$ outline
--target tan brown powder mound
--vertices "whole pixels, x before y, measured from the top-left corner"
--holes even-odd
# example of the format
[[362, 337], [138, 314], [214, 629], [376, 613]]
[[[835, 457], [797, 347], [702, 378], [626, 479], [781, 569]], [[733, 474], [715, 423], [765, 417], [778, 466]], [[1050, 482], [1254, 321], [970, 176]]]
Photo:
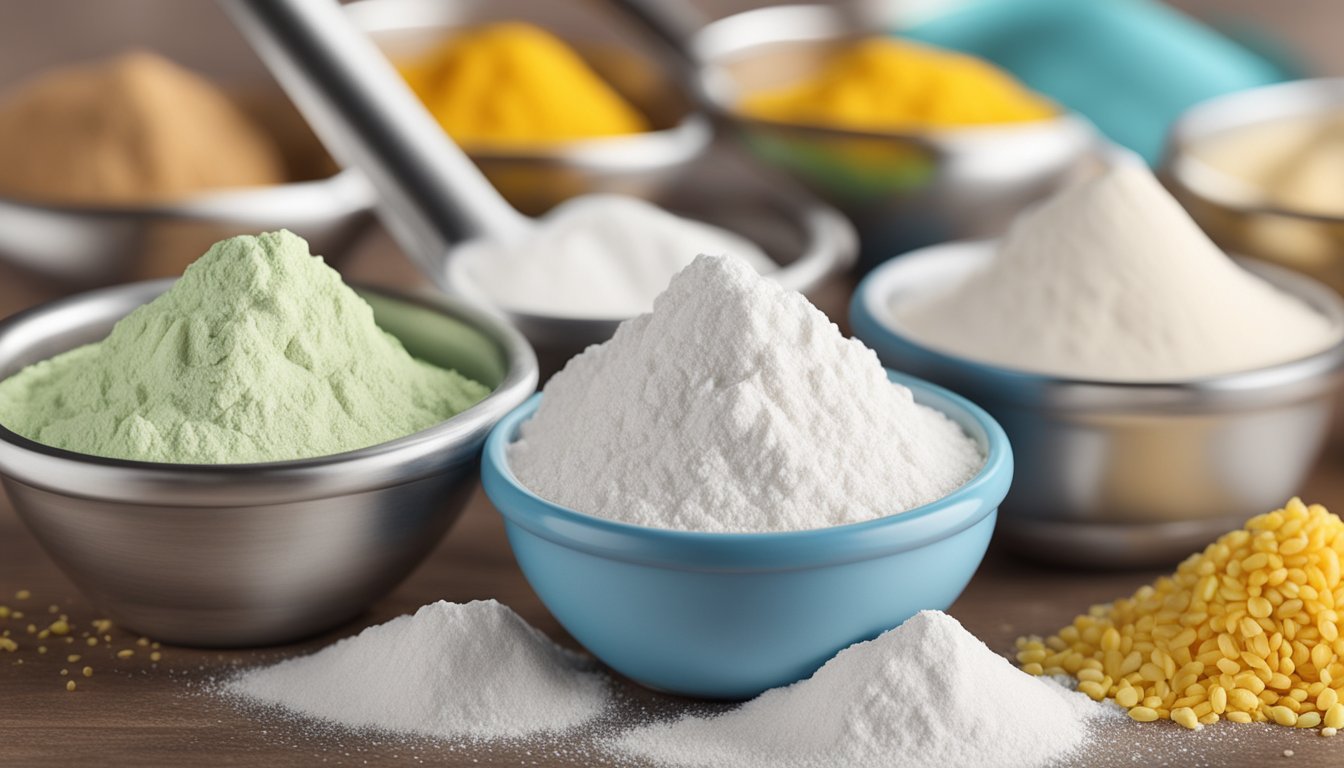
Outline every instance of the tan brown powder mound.
[[204, 78], [155, 54], [133, 51], [105, 61], [50, 71], [18, 86], [0, 98], [0, 195], [31, 201], [80, 204], [126, 204], [171, 201], [206, 189], [279, 184], [286, 180], [283, 159], [274, 141], [248, 118], [224, 92]]

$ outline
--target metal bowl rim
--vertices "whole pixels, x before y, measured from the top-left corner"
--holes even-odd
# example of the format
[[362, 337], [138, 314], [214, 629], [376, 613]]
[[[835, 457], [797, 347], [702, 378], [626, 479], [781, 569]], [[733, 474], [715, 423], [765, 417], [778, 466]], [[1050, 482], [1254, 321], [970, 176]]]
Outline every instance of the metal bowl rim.
[[[1229, 410], [1245, 405], [1240, 399], [1248, 395], [1270, 399], [1278, 389], [1314, 379], [1329, 380], [1344, 370], [1344, 332], [1332, 345], [1313, 354], [1259, 368], [1174, 381], [1152, 380], [1121, 381], [1062, 376], [1009, 368], [961, 357], [924, 344], [892, 326], [887, 305], [897, 284], [891, 273], [899, 268], [912, 269], [911, 264], [939, 259], [949, 250], [993, 249], [996, 239], [943, 243], [918, 249], [883, 262], [859, 283], [851, 300], [851, 318], [855, 325], [886, 334], [889, 338], [936, 361], [938, 365], [970, 378], [983, 380], [985, 385], [999, 392], [1012, 392], [1025, 388], [1038, 396], [1060, 391], [1093, 391], [1103, 395], [1108, 405], [1123, 409], [1131, 397], [1141, 401], [1133, 403], [1142, 408], [1150, 404], [1141, 400], [1144, 394], [1167, 393], [1207, 408], [1210, 399], [1225, 395], [1237, 400]], [[1254, 259], [1233, 257], [1246, 268], [1274, 276], [1269, 282], [1320, 310], [1315, 301], [1325, 304], [1324, 313], [1337, 329], [1344, 331], [1344, 297], [1315, 279], [1284, 267]], [[1309, 287], [1311, 296], [1306, 297], [1294, 288]], [[1084, 404], [1079, 410], [1093, 410], [1097, 406]], [[1052, 407], [1063, 407], [1061, 403], [1051, 401]]]
[[[48, 446], [18, 435], [0, 423], [0, 474], [68, 496], [156, 504], [180, 504], [186, 506], [227, 506], [236, 499], [251, 505], [313, 499], [303, 481], [320, 481], [324, 489], [321, 498], [401, 484], [434, 474], [445, 460], [459, 459], [453, 449], [464, 437], [489, 428], [535, 390], [538, 374], [535, 353], [518, 331], [488, 312], [466, 302], [442, 296], [429, 296], [355, 284], [356, 290], [440, 313], [466, 324], [498, 345], [505, 357], [506, 375], [485, 398], [463, 411], [426, 429], [383, 443], [337, 454], [285, 461], [213, 465], [160, 463], [94, 456]], [[39, 322], [45, 315], [90, 301], [138, 293], [150, 299], [166, 290], [177, 278], [169, 278], [127, 284], [86, 292], [40, 305], [0, 320], [0, 340], [22, 325]], [[68, 480], [88, 471], [119, 474], [140, 483], [165, 485], [163, 497], [149, 500], [137, 495], [104, 488], [91, 492], [73, 492], [69, 485], [49, 481], [45, 476], [54, 475]], [[367, 482], [364, 470], [374, 473], [431, 457], [436, 463], [380, 484]], [[44, 460], [51, 468], [37, 472], [17, 472], [5, 456], [10, 451]], [[192, 492], [207, 486], [227, 497], [204, 505], [194, 502]], [[249, 490], [247, 481], [264, 487]]]
[[[376, 194], [360, 172], [354, 169], [344, 169], [323, 178], [252, 187], [231, 187], [205, 190], [180, 199], [138, 204], [120, 204], [66, 203], [28, 200], [0, 195], [0, 208], [20, 209], [44, 214], [100, 218], [150, 219], [194, 218], [216, 220], [230, 218], [230, 207], [243, 203], [249, 206], [265, 204], [282, 209], [301, 200], [320, 201], [326, 213], [322, 218], [337, 219], [373, 208]], [[240, 214], [241, 219], [251, 218]]]

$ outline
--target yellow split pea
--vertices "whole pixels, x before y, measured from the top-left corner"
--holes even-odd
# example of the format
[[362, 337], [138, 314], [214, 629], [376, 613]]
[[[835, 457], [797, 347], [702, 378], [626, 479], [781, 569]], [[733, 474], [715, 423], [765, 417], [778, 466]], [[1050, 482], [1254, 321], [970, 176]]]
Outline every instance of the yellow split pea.
[[1344, 726], [1344, 642], [1337, 606], [1344, 606], [1341, 562], [1344, 558], [1344, 522], [1320, 505], [1306, 506], [1296, 497], [1280, 510], [1258, 516], [1186, 559], [1175, 573], [1108, 605], [1097, 605], [1049, 638], [1028, 637], [1017, 640], [1018, 661], [1029, 674], [1068, 674], [1079, 679], [1078, 689], [1096, 700], [1112, 698], [1139, 722], [1169, 719], [1194, 730], [1223, 718], [1235, 722], [1270, 722], [1301, 729], [1323, 726], [1331, 733]]

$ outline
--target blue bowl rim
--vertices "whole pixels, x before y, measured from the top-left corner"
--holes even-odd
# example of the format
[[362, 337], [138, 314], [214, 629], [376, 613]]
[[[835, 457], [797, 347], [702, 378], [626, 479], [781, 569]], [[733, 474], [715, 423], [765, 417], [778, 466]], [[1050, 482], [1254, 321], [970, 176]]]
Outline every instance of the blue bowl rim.
[[917, 400], [946, 414], [980, 442], [966, 423], [974, 424], [983, 434], [986, 461], [976, 475], [948, 495], [905, 512], [852, 524], [796, 531], [740, 533], [697, 532], [641, 526], [588, 515], [543, 499], [522, 485], [508, 466], [506, 448], [515, 438], [520, 425], [538, 408], [543, 394], [537, 393], [502, 419], [487, 438], [482, 461], [482, 482], [487, 495], [506, 522], [560, 545], [612, 560], [684, 570], [759, 572], [813, 568], [871, 559], [916, 549], [961, 533], [993, 514], [1008, 492], [1013, 470], [1012, 450], [1004, 430], [987, 412], [959, 395], [918, 378], [887, 369], [888, 378], [911, 389]]

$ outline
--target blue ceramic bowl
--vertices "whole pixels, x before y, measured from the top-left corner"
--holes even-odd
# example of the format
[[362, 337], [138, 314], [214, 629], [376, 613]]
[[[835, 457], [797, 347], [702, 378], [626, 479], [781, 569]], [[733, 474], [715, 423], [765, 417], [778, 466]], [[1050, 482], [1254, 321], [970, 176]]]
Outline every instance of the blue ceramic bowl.
[[541, 402], [538, 394], [503, 419], [487, 439], [482, 468], [484, 490], [505, 519], [508, 537], [521, 570], [546, 606], [577, 640], [614, 670], [650, 688], [704, 698], [740, 699], [805, 678], [845, 646], [874, 637], [924, 609], [947, 609], [963, 590], [983, 558], [1014, 469], [1011, 450], [1001, 427], [979, 407], [948, 391], [909, 376], [888, 371], [891, 380], [911, 388], [918, 402], [946, 413], [980, 444], [988, 459], [975, 477], [945, 498], [898, 515], [850, 525], [795, 532], [734, 534], [685, 532], [636, 526], [587, 515], [546, 501], [524, 487], [508, 467], [506, 448]]

